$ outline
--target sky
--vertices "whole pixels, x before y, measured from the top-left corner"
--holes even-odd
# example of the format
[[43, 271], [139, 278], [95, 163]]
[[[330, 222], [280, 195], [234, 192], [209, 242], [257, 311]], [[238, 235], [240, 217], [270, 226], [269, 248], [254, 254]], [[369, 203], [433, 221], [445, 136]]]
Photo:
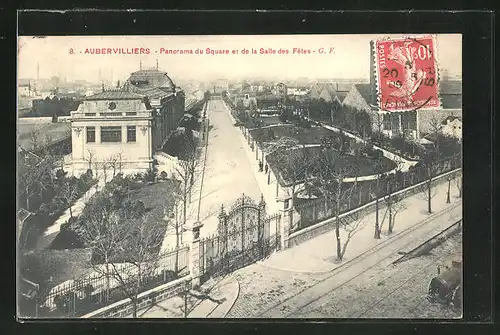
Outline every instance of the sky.
[[[237, 79], [243, 77], [259, 77], [264, 79], [325, 78], [345, 79], [358, 78], [368, 79], [370, 62], [369, 40], [387, 37], [400, 37], [404, 35], [367, 35], [272, 35], [168, 36], [52, 36], [41, 38], [23, 36], [18, 38], [18, 78], [37, 78], [37, 64], [39, 64], [39, 78], [49, 78], [56, 75], [69, 81], [77, 80], [99, 82], [99, 71], [102, 79], [113, 81], [126, 80], [131, 72], [138, 70], [142, 62], [143, 68], [156, 67], [157, 60], [160, 69], [166, 72], [173, 78], [209, 80], [218, 78]], [[460, 34], [443, 34], [436, 37], [439, 69], [447, 71], [450, 76], [461, 76], [462, 60], [462, 43]], [[141, 55], [125, 54], [85, 54], [86, 48], [122, 48], [126, 51], [135, 48], [149, 48], [150, 53]], [[195, 49], [229, 50], [230, 55], [190, 54], [160, 54], [161, 48], [169, 50], [182, 49]], [[242, 49], [250, 50], [254, 48], [259, 52], [260, 48], [268, 48], [289, 50], [290, 54], [241, 54]], [[291, 54], [293, 47], [317, 51], [310, 54]], [[319, 54], [320, 47], [324, 50], [324, 54]], [[233, 48], [239, 54], [232, 54]]]

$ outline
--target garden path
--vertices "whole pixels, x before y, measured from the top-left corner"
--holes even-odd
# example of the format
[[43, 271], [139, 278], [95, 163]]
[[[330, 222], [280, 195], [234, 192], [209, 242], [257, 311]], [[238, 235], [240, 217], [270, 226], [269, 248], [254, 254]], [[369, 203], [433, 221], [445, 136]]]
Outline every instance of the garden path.
[[[411, 161], [404, 158], [400, 156], [381, 147], [374, 145], [373, 148], [382, 151], [384, 156], [396, 162], [401, 162], [401, 172], [407, 172], [411, 166], [416, 165], [418, 161]], [[366, 143], [366, 140], [358, 136], [344, 130], [344, 134], [349, 137], [354, 139], [358, 142], [362, 143]], [[326, 129], [328, 129], [339, 133], [340, 129], [336, 127], [319, 122], [319, 124]], [[317, 123], [317, 121], [308, 118], [309, 121]]]

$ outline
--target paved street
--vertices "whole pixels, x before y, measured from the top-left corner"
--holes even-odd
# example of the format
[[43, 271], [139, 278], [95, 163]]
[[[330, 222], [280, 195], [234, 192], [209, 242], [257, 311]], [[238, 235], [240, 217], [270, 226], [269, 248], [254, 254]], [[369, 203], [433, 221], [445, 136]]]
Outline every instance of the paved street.
[[221, 206], [229, 207], [244, 193], [256, 201], [260, 199], [261, 191], [253, 173], [257, 168], [257, 162], [249, 160], [244, 149], [246, 145], [239, 129], [235, 128], [226, 106], [219, 100], [211, 100], [208, 102], [207, 115], [210, 125], [204, 181], [202, 186], [201, 195], [200, 219], [204, 225], [200, 232], [202, 237], [213, 234], [216, 230], [218, 222], [218, 216]]
[[361, 275], [356, 277], [347, 284], [337, 287], [310, 304], [292, 313], [289, 317], [306, 318], [328, 318], [332, 316], [342, 318], [455, 318], [460, 316], [459, 312], [438, 303], [431, 303], [426, 299], [429, 284], [432, 278], [437, 275], [437, 265], [450, 265], [457, 253], [461, 253], [462, 247], [462, 236], [459, 234], [448, 240], [428, 254], [396, 265], [389, 264], [392, 259], [379, 263]]
[[[373, 224], [365, 225], [369, 235], [361, 231], [351, 241], [345, 262], [352, 261], [344, 265], [335, 264], [334, 232], [327, 233], [298, 246], [275, 254], [263, 262], [246, 267], [234, 274], [240, 282], [240, 295], [235, 305], [227, 316], [232, 318], [247, 317], [280, 318], [285, 317], [313, 317], [321, 313], [322, 317], [346, 317], [345, 313], [331, 309], [330, 312], [321, 311], [321, 306], [328, 305], [329, 295], [335, 295], [338, 289], [344, 292], [346, 299], [355, 301], [359, 283], [369, 282], [374, 275], [389, 276], [398, 270], [390, 271], [386, 273], [384, 269], [389, 269], [391, 263], [399, 257], [398, 252], [411, 250], [453, 223], [461, 217], [461, 199], [453, 195], [454, 204], [445, 204], [445, 196], [446, 183], [437, 186], [434, 200], [434, 213], [430, 215], [425, 213], [425, 202], [418, 194], [406, 199], [410, 206], [400, 214], [398, 227], [390, 239], [384, 234], [379, 242], [373, 239]], [[410, 279], [411, 272], [403, 272], [404, 276], [393, 279], [393, 288]], [[416, 272], [433, 268], [426, 263], [413, 267]], [[365, 299], [371, 299], [375, 301], [381, 297], [375, 293], [372, 295], [367, 293]], [[347, 312], [362, 314], [362, 310], [358, 308]], [[413, 292], [417, 295], [426, 294], [421, 292]], [[356, 306], [363, 306], [365, 302]]]

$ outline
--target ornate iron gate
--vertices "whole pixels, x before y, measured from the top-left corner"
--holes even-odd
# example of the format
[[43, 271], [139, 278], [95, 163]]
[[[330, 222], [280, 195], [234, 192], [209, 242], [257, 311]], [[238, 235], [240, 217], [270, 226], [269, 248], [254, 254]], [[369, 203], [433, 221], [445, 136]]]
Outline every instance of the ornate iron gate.
[[280, 221], [281, 217], [278, 213], [269, 217], [266, 213], [266, 205], [262, 196], [258, 204], [244, 194], [231, 207], [227, 212], [223, 205], [219, 214], [219, 222], [216, 234], [200, 241], [200, 272], [202, 276], [202, 280], [232, 272], [266, 257], [276, 250], [280, 250]]

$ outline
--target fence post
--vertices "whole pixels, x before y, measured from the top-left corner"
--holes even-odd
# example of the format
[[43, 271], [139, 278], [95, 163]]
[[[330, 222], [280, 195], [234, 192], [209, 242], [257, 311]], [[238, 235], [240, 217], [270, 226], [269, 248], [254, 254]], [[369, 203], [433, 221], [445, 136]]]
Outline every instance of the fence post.
[[279, 200], [282, 205], [280, 210], [281, 218], [280, 228], [281, 246], [282, 250], [288, 248], [288, 238], [290, 229], [292, 222], [291, 224], [290, 210], [293, 210], [293, 205], [291, 205], [291, 198], [284, 198]]
[[190, 248], [190, 255], [191, 259], [190, 264], [190, 272], [192, 280], [192, 288], [196, 288], [200, 286], [200, 278], [201, 276], [199, 264], [200, 260], [200, 240], [199, 236], [201, 227], [204, 225], [197, 221], [193, 223], [191, 228], [193, 236]]

